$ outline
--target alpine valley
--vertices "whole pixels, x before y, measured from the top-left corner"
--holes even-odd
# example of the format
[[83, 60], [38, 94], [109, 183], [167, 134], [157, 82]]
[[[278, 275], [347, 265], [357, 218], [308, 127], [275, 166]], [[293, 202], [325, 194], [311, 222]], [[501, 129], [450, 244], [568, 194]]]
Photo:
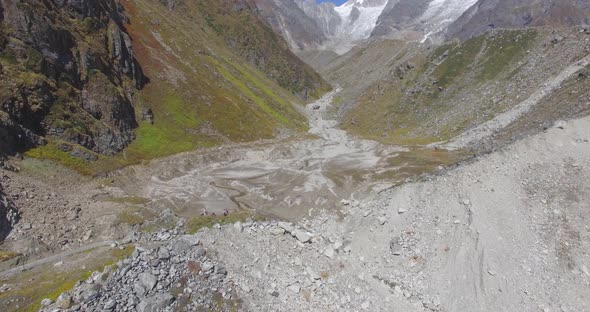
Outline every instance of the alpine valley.
[[0, 311], [414, 311], [418, 312], [503, 311], [590, 311], [590, 159], [590, 0], [349, 0], [341, 4], [305, 0], [0, 0]]

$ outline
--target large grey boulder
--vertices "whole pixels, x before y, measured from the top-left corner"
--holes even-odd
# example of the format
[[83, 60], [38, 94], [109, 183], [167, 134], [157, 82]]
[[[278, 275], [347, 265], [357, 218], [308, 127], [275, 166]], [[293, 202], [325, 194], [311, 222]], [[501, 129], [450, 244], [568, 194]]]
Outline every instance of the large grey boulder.
[[143, 299], [137, 306], [137, 312], [156, 312], [162, 310], [174, 302], [174, 297], [170, 294], [166, 293], [164, 294], [158, 294], [148, 298]]
[[139, 275], [139, 279], [138, 284], [148, 291], [150, 291], [154, 288], [157, 283], [157, 278], [153, 275], [149, 273], [142, 273], [140, 274]]

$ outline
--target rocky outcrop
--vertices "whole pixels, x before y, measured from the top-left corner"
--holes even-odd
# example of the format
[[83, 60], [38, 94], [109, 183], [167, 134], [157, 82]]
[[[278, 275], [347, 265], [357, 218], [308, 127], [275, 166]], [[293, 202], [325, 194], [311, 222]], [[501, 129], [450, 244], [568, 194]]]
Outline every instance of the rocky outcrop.
[[3, 181], [0, 178], [0, 242], [2, 242], [10, 232], [14, 226], [18, 221], [20, 217], [19, 211], [9, 199], [4, 192], [4, 189], [2, 185]]
[[[265, 21], [279, 34], [288, 42], [290, 47], [295, 51], [314, 49], [324, 44], [327, 40], [326, 34], [323, 30], [323, 25], [319, 24], [317, 20], [307, 14], [307, 8], [310, 1], [293, 1], [271, 0], [253, 0], [254, 3], [261, 17]], [[316, 7], [315, 2], [310, 6]], [[328, 3], [323, 6], [329, 6]]]
[[21, 149], [28, 149], [46, 143], [45, 139], [19, 124], [10, 118], [10, 116], [4, 112], [0, 110], [0, 157], [7, 154], [10, 155], [17, 153]]
[[496, 28], [516, 28], [534, 26], [552, 26], [556, 25], [567, 26], [590, 24], [590, 2], [583, 0], [510, 0], [506, 1], [502, 0], [480, 0], [467, 11], [455, 22], [450, 26], [447, 32], [447, 38], [457, 37], [463, 39], [468, 39], [476, 36], [488, 30]]
[[6, 143], [0, 145], [2, 152], [9, 153], [25, 150], [44, 142], [44, 137], [80, 145], [97, 153], [113, 154], [123, 149], [133, 138], [133, 129], [137, 126], [133, 105], [133, 97], [144, 81], [140, 67], [134, 57], [130, 37], [122, 26], [126, 18], [118, 2], [111, 0], [91, 1], [58, 0], [36, 1], [1, 1], [0, 6], [2, 25], [0, 29], [0, 134]]
[[93, 140], [95, 145], [99, 152], [108, 153], [110, 149], [118, 151], [123, 149], [129, 141], [133, 139], [133, 130], [137, 125], [135, 118], [135, 113], [130, 101], [123, 96], [113, 85], [108, 82], [108, 77], [101, 73], [99, 73], [90, 78], [81, 95], [81, 100], [82, 108], [97, 120], [100, 120], [109, 125], [114, 125], [118, 132], [109, 127], [99, 127]]
[[170, 11], [174, 10], [177, 6], [182, 5], [184, 1], [182, 0], [160, 0], [160, 4], [161, 3], [167, 7]]

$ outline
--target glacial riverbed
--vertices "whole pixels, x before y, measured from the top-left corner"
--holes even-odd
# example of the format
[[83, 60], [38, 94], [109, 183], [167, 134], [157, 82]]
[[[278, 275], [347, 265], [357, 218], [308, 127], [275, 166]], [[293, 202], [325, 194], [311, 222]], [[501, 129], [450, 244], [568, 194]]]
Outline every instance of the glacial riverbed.
[[341, 199], [361, 199], [372, 191], [379, 191], [424, 172], [435, 170], [441, 165], [451, 163], [453, 156], [446, 151], [383, 145], [378, 142], [356, 138], [338, 128], [338, 121], [333, 118], [332, 102], [339, 89], [304, 107], [304, 111], [309, 120], [310, 129], [307, 138], [292, 139], [279, 142], [230, 146], [203, 152], [187, 153], [167, 161], [152, 173], [139, 194], [164, 207], [171, 207], [181, 216], [190, 217], [204, 213], [215, 214], [241, 209], [250, 209], [262, 214], [294, 221], [309, 216], [322, 209], [336, 209]]

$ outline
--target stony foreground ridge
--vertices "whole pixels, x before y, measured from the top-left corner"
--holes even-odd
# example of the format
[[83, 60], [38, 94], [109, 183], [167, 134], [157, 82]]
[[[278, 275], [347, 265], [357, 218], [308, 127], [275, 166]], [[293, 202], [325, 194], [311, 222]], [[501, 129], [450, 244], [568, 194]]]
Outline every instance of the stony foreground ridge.
[[218, 306], [220, 310], [269, 311], [494, 311], [586, 311], [590, 303], [590, 230], [586, 224], [590, 190], [583, 182], [590, 178], [588, 167], [590, 151], [589, 117], [569, 122], [561, 122], [546, 132], [520, 141], [502, 151], [485, 156], [474, 162], [423, 181], [376, 193], [366, 201], [342, 200], [341, 219], [328, 212], [298, 225], [274, 221], [238, 223], [200, 231], [194, 236], [183, 236], [176, 230], [136, 238], [138, 247], [146, 244], [152, 247], [139, 247], [132, 257], [120, 263], [116, 269], [98, 273], [44, 310], [50, 312], [70, 296], [74, 301], [74, 309], [124, 311], [134, 306], [141, 311], [179, 310], [184, 301], [188, 310]]
[[216, 308], [228, 312], [235, 306], [239, 306], [233, 285], [226, 280], [227, 272], [222, 264], [208, 256], [206, 250], [201, 246], [197, 236], [187, 235], [178, 236], [178, 230], [162, 231], [144, 239], [155, 246], [145, 248], [137, 247], [130, 258], [118, 263], [115, 268], [109, 266], [102, 272], [95, 272], [85, 281], [79, 282], [74, 290], [61, 294], [54, 304], [49, 298], [42, 301], [42, 311], [66, 310], [73, 311], [149, 311], [210, 310]]

